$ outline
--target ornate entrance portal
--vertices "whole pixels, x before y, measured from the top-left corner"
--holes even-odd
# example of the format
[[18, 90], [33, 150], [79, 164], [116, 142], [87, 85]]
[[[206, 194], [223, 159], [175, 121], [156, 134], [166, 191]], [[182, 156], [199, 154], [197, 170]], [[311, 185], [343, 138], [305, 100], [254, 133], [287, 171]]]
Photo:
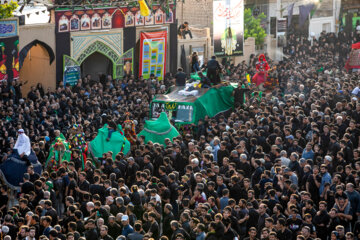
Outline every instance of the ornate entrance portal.
[[[92, 44], [84, 51], [82, 53], [76, 60], [81, 66], [82, 64], [83, 75], [90, 73], [85, 71], [90, 70], [92, 75], [96, 73], [97, 70], [100, 73], [107, 74], [111, 74], [113, 78], [120, 78], [122, 73], [123, 62], [120, 56], [111, 48], [102, 42], [97, 41]], [[111, 66], [108, 65], [111, 64]]]

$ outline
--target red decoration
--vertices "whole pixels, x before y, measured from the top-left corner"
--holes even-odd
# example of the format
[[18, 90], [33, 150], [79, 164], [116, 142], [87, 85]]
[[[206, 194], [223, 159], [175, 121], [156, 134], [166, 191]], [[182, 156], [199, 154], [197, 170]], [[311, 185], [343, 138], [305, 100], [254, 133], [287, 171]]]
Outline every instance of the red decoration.
[[360, 49], [360, 42], [352, 44], [352, 49]]
[[259, 60], [256, 64], [256, 68], [257, 72], [254, 76], [252, 80], [256, 85], [257, 86], [258, 86], [263, 83], [266, 82], [267, 72], [269, 69], [269, 67], [264, 54], [262, 54], [259, 56]]
[[121, 10], [122, 9], [117, 9], [114, 13], [112, 19], [112, 28], [123, 28], [124, 26], [124, 15]]

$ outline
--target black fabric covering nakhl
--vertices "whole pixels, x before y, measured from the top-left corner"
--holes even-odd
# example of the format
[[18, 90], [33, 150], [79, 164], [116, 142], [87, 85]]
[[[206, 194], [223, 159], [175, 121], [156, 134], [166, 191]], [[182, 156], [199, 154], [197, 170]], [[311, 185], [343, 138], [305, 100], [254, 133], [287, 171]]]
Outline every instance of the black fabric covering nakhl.
[[133, 48], [135, 48], [136, 44], [136, 27], [126, 27], [128, 28], [123, 28], [123, 47], [124, 50], [123, 51], [124, 53], [130, 49]]
[[184, 45], [181, 45], [181, 52], [180, 61], [181, 67], [182, 67], [184, 72], [188, 72], [187, 71], [186, 56], [185, 49]]
[[167, 71], [175, 74], [177, 71], [177, 60], [178, 54], [177, 49], [178, 49], [177, 30], [177, 23], [174, 23], [170, 24], [170, 35], [169, 33], [170, 40], [169, 45], [169, 49], [168, 49], [170, 54], [169, 55], [170, 69]]
[[57, 33], [56, 36], [56, 75], [57, 83], [58, 83], [63, 80], [63, 55], [67, 55], [70, 56], [70, 32], [65, 32], [63, 33]]

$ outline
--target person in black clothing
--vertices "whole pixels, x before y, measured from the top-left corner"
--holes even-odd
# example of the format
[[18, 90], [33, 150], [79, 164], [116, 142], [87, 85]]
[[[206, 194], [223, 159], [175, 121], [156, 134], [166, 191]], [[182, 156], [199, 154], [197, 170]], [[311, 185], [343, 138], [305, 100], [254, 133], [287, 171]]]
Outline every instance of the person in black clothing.
[[88, 240], [98, 240], [98, 233], [96, 229], [95, 222], [93, 219], [89, 219], [86, 224], [85, 227], [86, 228], [85, 235], [85, 239]]
[[52, 206], [52, 202], [50, 200], [46, 200], [45, 203], [45, 207], [46, 211], [45, 216], [50, 216], [52, 220], [51, 222], [51, 226], [55, 226], [58, 222], [58, 215], [56, 211]]
[[197, 52], [193, 52], [191, 56], [190, 62], [191, 64], [191, 72], [193, 72], [198, 73], [196, 72], [200, 71], [199, 62], [199, 58]]
[[105, 225], [104, 225], [100, 227], [100, 239], [105, 240], [113, 240], [113, 239], [108, 233], [108, 227]]
[[209, 88], [211, 87], [211, 83], [208, 77], [207, 76], [203, 76], [205, 75], [200, 71], [198, 71], [198, 75], [200, 78], [201, 88]]
[[243, 239], [246, 240], [260, 240], [255, 236], [260, 235], [261, 229], [260, 231], [260, 228], [258, 232], [255, 227], [251, 227], [248, 232], [248, 234], [249, 236]]
[[183, 39], [186, 39], [186, 36], [188, 33], [191, 39], [193, 38], [190, 28], [189, 30], [189, 23], [187, 22], [185, 22], [179, 26], [178, 31], [178, 36]]
[[220, 83], [220, 79], [219, 72], [221, 68], [219, 62], [217, 61], [215, 56], [212, 56], [210, 61], [208, 61], [207, 68], [207, 76], [210, 80], [213, 85], [216, 85]]
[[178, 86], [185, 86], [187, 77], [185, 73], [183, 72], [183, 68], [180, 67], [176, 70], [179, 71], [175, 74], [174, 78], [175, 76], [175, 85]]
[[89, 192], [90, 183], [86, 180], [86, 174], [85, 172], [81, 172], [79, 175], [79, 185], [74, 189], [77, 191], [78, 195], [77, 199], [78, 198], [81, 202], [83, 199], [83, 197], [85, 193]]
[[176, 237], [178, 234], [182, 234], [183, 236], [186, 240], [190, 240], [191, 239], [189, 233], [187, 233], [184, 229], [180, 227], [180, 223], [178, 221], [174, 220], [169, 224], [171, 224], [171, 228], [173, 232], [170, 239], [176, 239]]
[[230, 189], [230, 197], [232, 197], [237, 203], [240, 200], [242, 191], [241, 187], [239, 183], [239, 180], [237, 176], [232, 176], [231, 179], [232, 187]]
[[148, 232], [149, 235], [156, 240], [159, 238], [160, 233], [159, 229], [159, 225], [156, 220], [157, 216], [156, 216], [155, 212], [150, 212], [148, 215], [148, 219], [150, 223], [151, 223], [150, 228]]
[[[241, 83], [238, 83], [238, 87], [234, 89], [233, 96], [234, 94], [234, 104], [235, 108], [237, 108], [241, 106], [243, 106], [245, 98], [246, 91], [247, 92], [251, 90], [248, 88], [243, 88]], [[244, 86], [247, 86], [247, 84], [244, 84]]]
[[163, 224], [163, 235], [168, 236], [166, 237], [170, 238], [172, 233], [171, 226], [171, 220], [172, 222], [175, 218], [172, 212], [172, 208], [171, 204], [167, 203], [164, 208], [164, 214], [162, 222]]
[[292, 235], [293, 235], [291, 231], [286, 227], [286, 220], [282, 218], [278, 219], [277, 222], [276, 226], [277, 232], [277, 238], [280, 240], [288, 240], [292, 239]]
[[21, 193], [26, 194], [31, 193], [29, 192], [34, 191], [35, 187], [34, 189], [34, 185], [31, 181], [30, 183], [30, 175], [27, 173], [25, 173], [23, 177], [23, 181], [24, 181], [22, 185], [21, 186]]
[[247, 202], [247, 206], [249, 213], [248, 212], [249, 218], [247, 222], [247, 228], [250, 229], [251, 227], [255, 227], [256, 228], [258, 223], [259, 215], [258, 211], [254, 208], [252, 203], [251, 202]]

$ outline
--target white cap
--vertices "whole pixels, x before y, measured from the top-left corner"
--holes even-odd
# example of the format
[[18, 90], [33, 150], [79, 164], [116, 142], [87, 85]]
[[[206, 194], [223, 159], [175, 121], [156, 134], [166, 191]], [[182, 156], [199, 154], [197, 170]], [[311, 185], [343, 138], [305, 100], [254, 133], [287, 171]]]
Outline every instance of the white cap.
[[18, 132], [19, 133], [24, 133], [24, 130], [23, 129], [19, 129]]
[[121, 219], [121, 221], [127, 221], [129, 219], [128, 215], [123, 215]]
[[1, 227], [1, 231], [6, 234], [9, 232], [9, 227], [4, 225]]
[[211, 146], [207, 146], [205, 149], [208, 151], [212, 152], [213, 150]]
[[330, 162], [332, 161], [332, 157], [328, 155], [326, 155], [324, 159]]

